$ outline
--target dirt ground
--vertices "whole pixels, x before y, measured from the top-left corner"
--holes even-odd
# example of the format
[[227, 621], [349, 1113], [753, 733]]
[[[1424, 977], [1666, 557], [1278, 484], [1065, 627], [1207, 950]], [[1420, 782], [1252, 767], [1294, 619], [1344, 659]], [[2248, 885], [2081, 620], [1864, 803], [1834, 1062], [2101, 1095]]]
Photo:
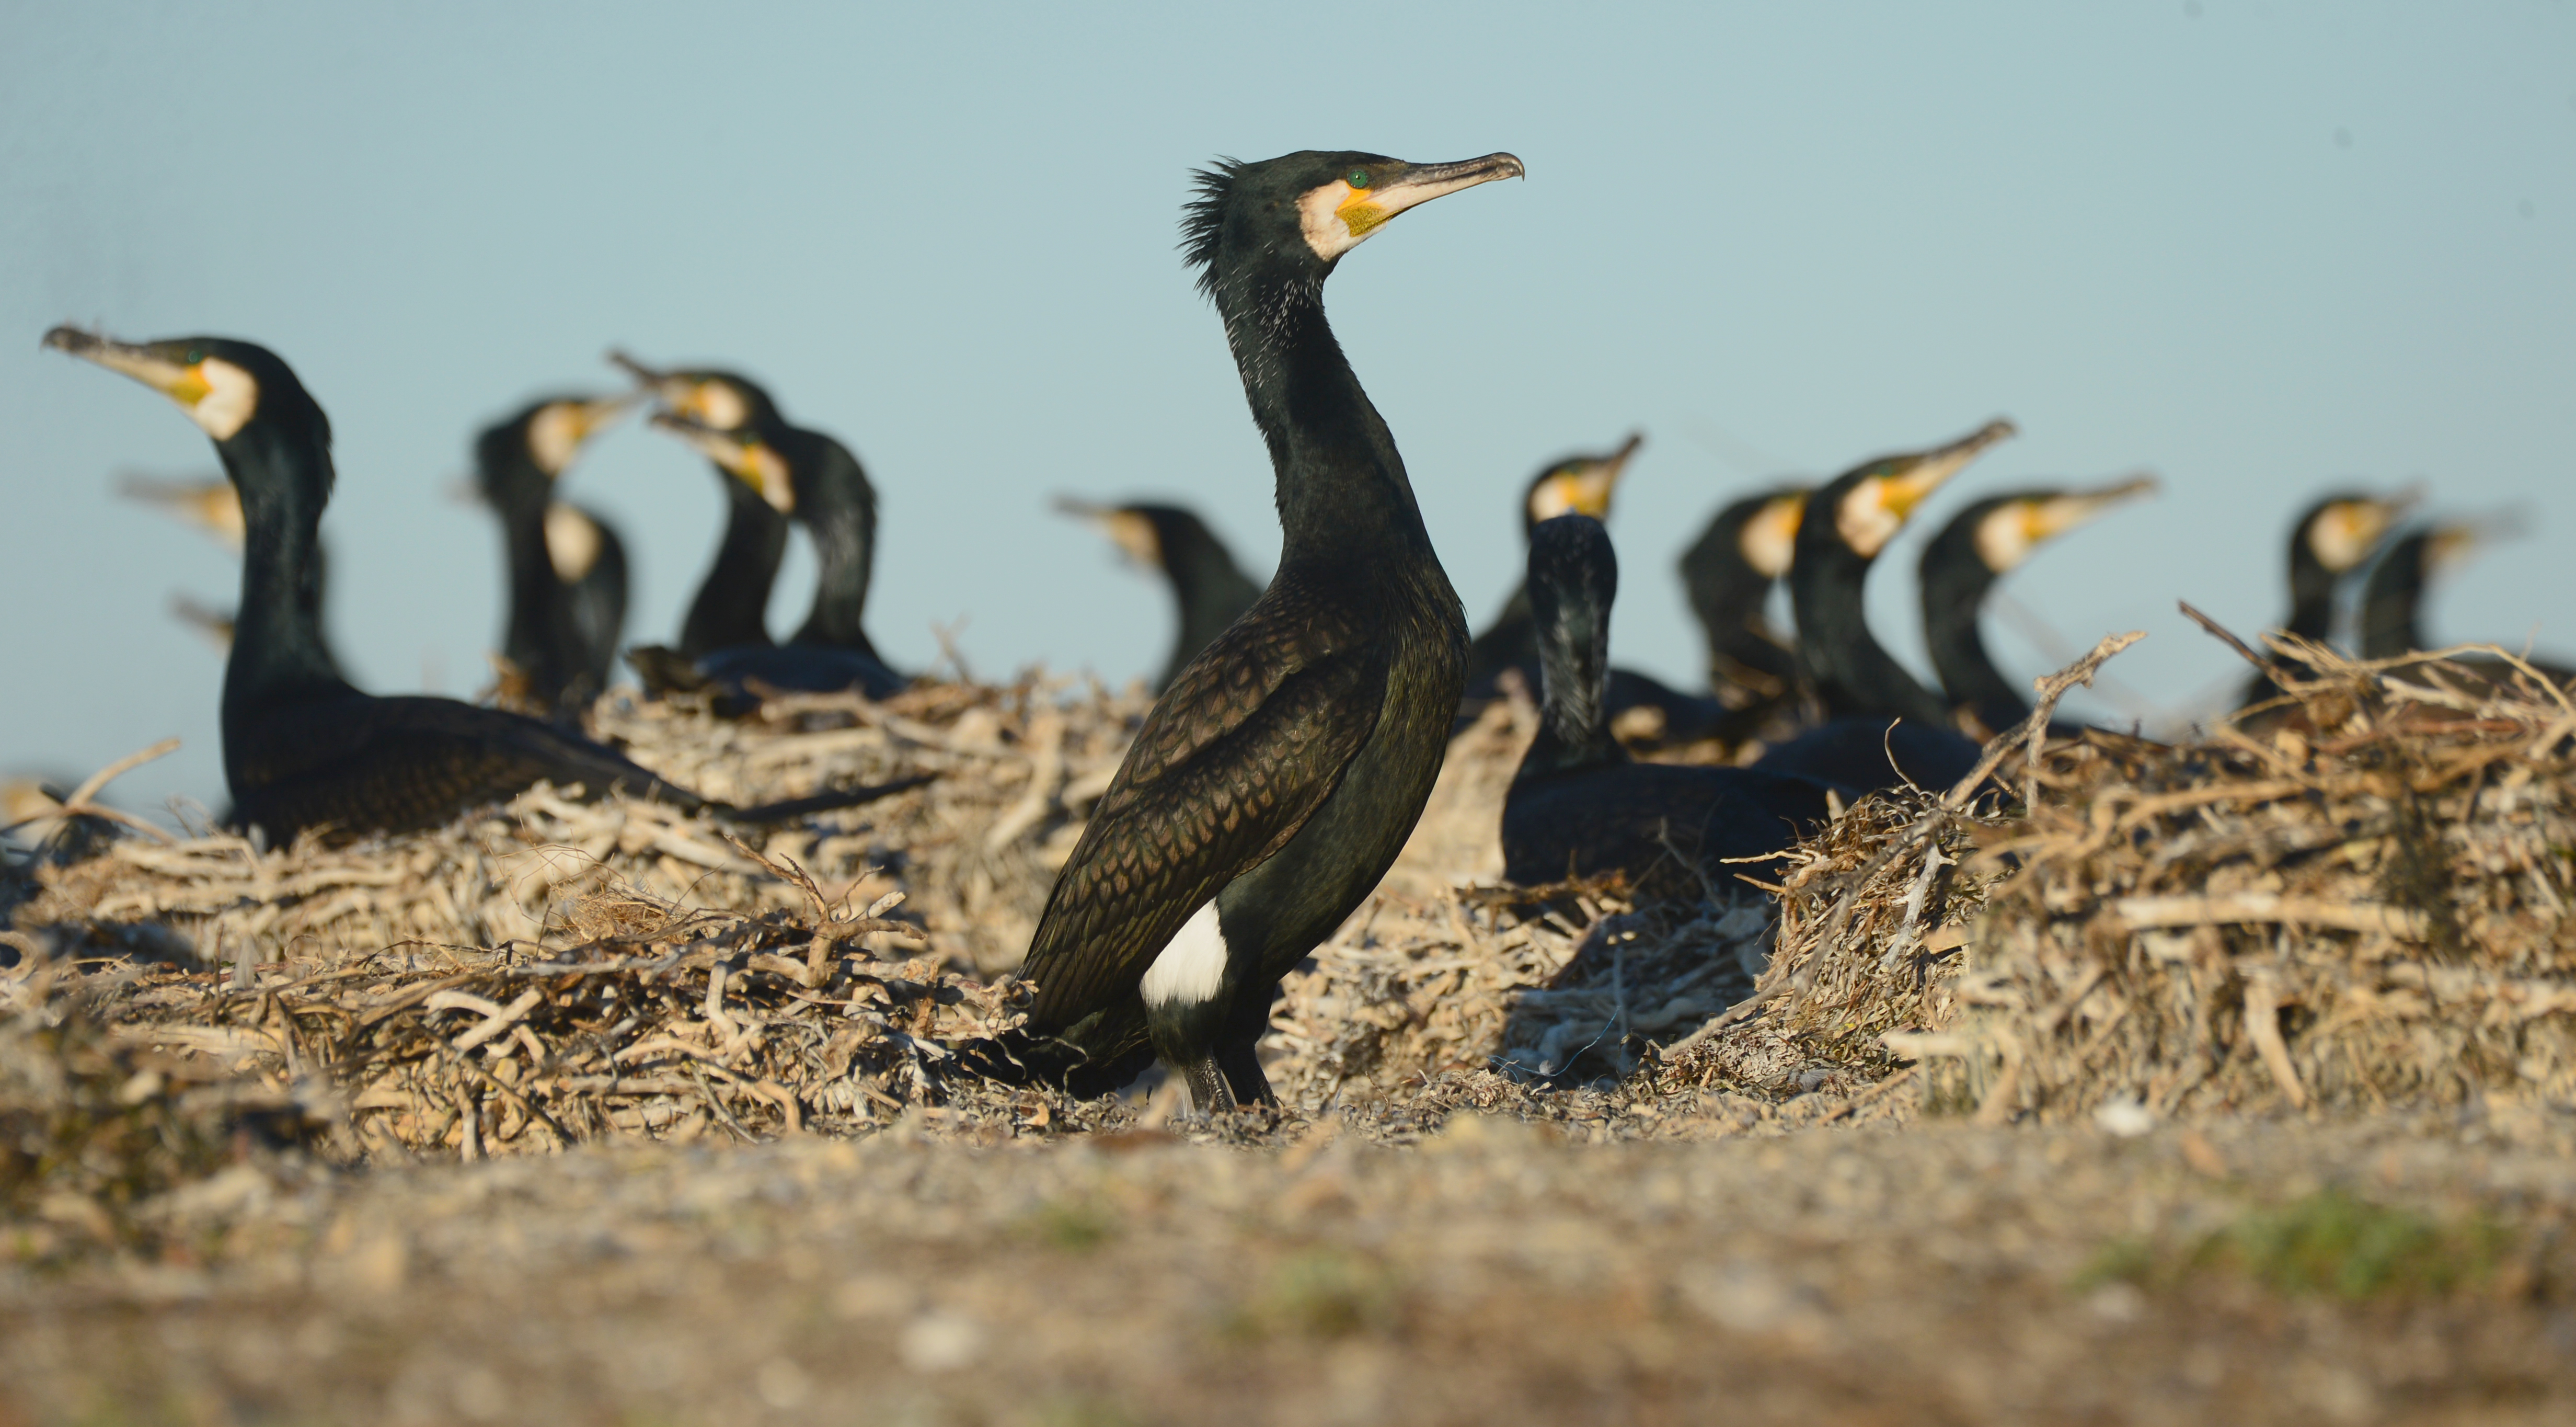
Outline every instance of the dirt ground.
[[2570, 1422], [2576, 1411], [2576, 1115], [2504, 1104], [2453, 1116], [2324, 1124], [2248, 1118], [2120, 1136], [2098, 1127], [1737, 1130], [1723, 1103], [1597, 1101], [1594, 1119], [1543, 1125], [1463, 1111], [1420, 1135], [1292, 1124], [1267, 1135], [1167, 1129], [978, 1146], [924, 1112], [872, 1139], [625, 1149], [279, 1178], [245, 1167], [193, 1189], [206, 1256], [0, 1278], [0, 1422], [1112, 1423], [1631, 1422]]

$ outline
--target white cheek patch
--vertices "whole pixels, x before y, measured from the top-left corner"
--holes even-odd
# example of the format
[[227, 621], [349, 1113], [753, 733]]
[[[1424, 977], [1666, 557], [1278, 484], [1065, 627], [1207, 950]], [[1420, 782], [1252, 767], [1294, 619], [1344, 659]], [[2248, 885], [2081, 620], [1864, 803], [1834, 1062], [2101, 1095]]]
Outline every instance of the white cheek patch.
[[1848, 545], [1865, 558], [1874, 558], [1903, 526], [1903, 517], [1887, 507], [1884, 498], [1884, 483], [1872, 480], [1857, 487], [1846, 496], [1836, 514], [1836, 528]]
[[216, 441], [230, 440], [256, 413], [261, 391], [255, 378], [244, 369], [217, 358], [208, 358], [197, 366], [197, 375], [207, 388], [207, 394], [187, 409], [191, 418]]
[[1981, 560], [1991, 572], [2001, 574], [2014, 569], [2027, 558], [2040, 539], [2025, 507], [2018, 505], [2007, 505], [1990, 512], [1980, 521], [1975, 534], [1975, 543]]
[[1795, 539], [1803, 511], [1803, 500], [1783, 499], [1769, 504], [1743, 527], [1739, 544], [1747, 563], [1758, 572], [1775, 580], [1785, 576], [1792, 563]]
[[602, 534], [596, 523], [576, 508], [561, 502], [549, 503], [544, 515], [543, 532], [549, 561], [558, 579], [565, 584], [575, 584], [587, 577], [596, 564], [603, 545]]
[[740, 429], [749, 419], [748, 403], [730, 384], [720, 381], [706, 381], [698, 384], [695, 394], [696, 413], [704, 423], [719, 430], [730, 431]]
[[2318, 521], [2310, 542], [2313, 552], [2328, 570], [2339, 573], [2352, 569], [2368, 555], [2380, 532], [2381, 522], [2364, 508], [2353, 503], [2331, 507]]
[[1539, 523], [1579, 510], [1572, 491], [1573, 482], [1552, 478], [1541, 483], [1532, 492], [1529, 503], [1530, 518]]
[[555, 403], [542, 408], [530, 423], [527, 434], [529, 454], [541, 471], [556, 477], [569, 467], [582, 442], [581, 413], [569, 403]]
[[1219, 992], [1229, 955], [1213, 898], [1198, 909], [1156, 957], [1143, 976], [1140, 987], [1142, 998], [1149, 1007], [1183, 1003], [1200, 1006], [1213, 1000]]
[[1338, 209], [1353, 193], [1347, 181], [1337, 181], [1308, 192], [1299, 199], [1301, 233], [1311, 248], [1322, 260], [1331, 261], [1362, 242], [1367, 234], [1354, 235]]
[[765, 499], [781, 514], [792, 514], [796, 504], [791, 475], [783, 459], [766, 445], [750, 448], [748, 462], [756, 485]]

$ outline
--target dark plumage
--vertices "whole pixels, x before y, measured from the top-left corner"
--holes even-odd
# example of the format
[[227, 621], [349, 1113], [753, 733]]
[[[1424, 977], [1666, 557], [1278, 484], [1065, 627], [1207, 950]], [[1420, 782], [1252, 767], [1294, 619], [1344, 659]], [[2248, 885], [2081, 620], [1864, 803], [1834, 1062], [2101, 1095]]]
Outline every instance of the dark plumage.
[[221, 700], [224, 759], [237, 822], [280, 840], [311, 829], [341, 838], [435, 826], [471, 807], [511, 796], [540, 780], [579, 786], [592, 797], [614, 789], [756, 821], [861, 802], [886, 790], [857, 790], [750, 810], [731, 810], [667, 783], [614, 751], [532, 718], [434, 697], [369, 697], [346, 683], [320, 646], [313, 559], [320, 520], [335, 480], [328, 420], [286, 363], [262, 347], [222, 338], [184, 338], [135, 346], [58, 326], [45, 344], [124, 373], [171, 397], [209, 434], [240, 497], [246, 534], [242, 594]]
[[[119, 481], [120, 495], [156, 507], [208, 533], [238, 558], [244, 549], [244, 527], [240, 496], [229, 479], [219, 476], [207, 480], [185, 481], [130, 475]], [[219, 648], [228, 650], [234, 633], [234, 614], [183, 595], [174, 595], [170, 607], [173, 617], [204, 635]], [[312, 578], [317, 609], [327, 602], [328, 574], [327, 550], [317, 542], [313, 554]], [[317, 628], [315, 637], [322, 646], [323, 657], [336, 669], [340, 665], [329, 645], [326, 629]]]
[[[2477, 525], [2455, 524], [2416, 529], [2394, 539], [2371, 569], [2364, 586], [2360, 616], [2360, 653], [2365, 660], [2395, 659], [2434, 647], [2425, 637], [2420, 622], [2422, 601], [2433, 581], [2464, 561], [2491, 532]], [[2492, 680], [2511, 680], [2510, 666], [2492, 655], [2472, 653], [2452, 656], [2451, 662]], [[2576, 669], [2538, 659], [2525, 659], [2543, 677], [2563, 686], [2576, 679]]]
[[1109, 507], [1064, 497], [1057, 502], [1058, 510], [1098, 525], [1132, 560], [1161, 573], [1174, 599], [1177, 627], [1172, 650], [1153, 687], [1158, 692], [1169, 686], [1185, 666], [1256, 602], [1263, 587], [1243, 572], [1221, 540], [1190, 510], [1174, 505], [1140, 503]]
[[1787, 574], [1807, 496], [1806, 487], [1784, 486], [1737, 500], [1722, 508], [1678, 562], [1689, 604], [1705, 635], [1711, 690], [1735, 707], [1776, 704], [1794, 694], [1796, 670], [1794, 643], [1772, 627], [1765, 610], [1773, 585]]
[[515, 672], [517, 699], [539, 714], [574, 717], [604, 690], [613, 673], [626, 609], [628, 572], [622, 540], [597, 515], [554, 499], [555, 484], [588, 440], [626, 409], [627, 400], [558, 396], [533, 403], [481, 432], [476, 443], [478, 489], [501, 524], [509, 594], [502, 654]]
[[1507, 879], [1525, 884], [1617, 874], [1650, 892], [1694, 892], [1747, 869], [1726, 860], [1774, 855], [1830, 815], [1826, 786], [1809, 780], [1739, 768], [1635, 763], [1608, 730], [1608, 619], [1616, 596], [1617, 562], [1605, 529], [1593, 518], [1570, 513], [1540, 524], [1530, 540], [1527, 580], [1543, 673], [1541, 724], [1507, 794], [1501, 828]]
[[1450, 165], [1417, 165], [1366, 153], [1301, 153], [1207, 170], [1185, 221], [1185, 249], [1221, 316], [1253, 416], [1272, 455], [1284, 538], [1279, 570], [1258, 603], [1185, 668], [1153, 708], [1053, 889], [1021, 974], [1035, 984], [1028, 1053], [1084, 1089], [1117, 1083], [1147, 1044], [1185, 1080], [1201, 1113], [1273, 1098], [1255, 1054], [1280, 977], [1339, 924], [1391, 866], [1433, 786], [1462, 688], [1467, 639], [1463, 613], [1433, 550], [1393, 438], [1361, 388], [1326, 322], [1321, 292], [1339, 257], [1405, 207], [1522, 169], [1504, 153]]
[[[2322, 644], [2332, 635], [2336, 592], [2344, 579], [2361, 567], [2414, 500], [2412, 492], [2385, 498], [2357, 492], [2338, 492], [2319, 499], [2302, 513], [2289, 536], [2287, 565], [2291, 602], [2290, 613], [2279, 629]], [[2267, 674], [2258, 672], [2250, 677], [2239, 699], [2240, 710], [2281, 696], [2282, 691]], [[2296, 672], [2304, 666], [2276, 655], [2284, 667]]]
[[[710, 457], [727, 502], [727, 519], [716, 557], [686, 613], [677, 646], [640, 646], [628, 655], [650, 690], [658, 692], [674, 677], [686, 685], [697, 678], [690, 666], [700, 657], [718, 650], [772, 644], [765, 622], [767, 606], [786, 545], [794, 493], [782, 462], [732, 466]], [[767, 391], [739, 374], [711, 369], [656, 370], [619, 351], [611, 351], [609, 360], [630, 374], [665, 413], [716, 432], [739, 432], [782, 420]]]
[[2089, 521], [2121, 501], [2155, 490], [2154, 478], [2141, 476], [2097, 491], [2038, 489], [1985, 498], [1960, 511], [1927, 545], [1917, 568], [1928, 651], [1952, 712], [1972, 720], [1986, 738], [2015, 727], [2028, 718], [2032, 708], [2018, 686], [1995, 666], [1983, 643], [1980, 617], [1986, 597], [1996, 579], [2019, 565], [2041, 543]]

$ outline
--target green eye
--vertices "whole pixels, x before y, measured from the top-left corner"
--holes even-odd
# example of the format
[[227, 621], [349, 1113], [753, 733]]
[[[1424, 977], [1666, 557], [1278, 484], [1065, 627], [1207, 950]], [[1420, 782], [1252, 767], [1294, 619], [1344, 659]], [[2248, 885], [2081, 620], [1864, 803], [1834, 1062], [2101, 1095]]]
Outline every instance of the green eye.
[[198, 365], [206, 358], [202, 348], [190, 347], [184, 357], [183, 365], [193, 366]]
[[1368, 172], [1363, 169], [1353, 169], [1346, 178], [1351, 188], [1364, 190], [1370, 186], [1370, 178]]

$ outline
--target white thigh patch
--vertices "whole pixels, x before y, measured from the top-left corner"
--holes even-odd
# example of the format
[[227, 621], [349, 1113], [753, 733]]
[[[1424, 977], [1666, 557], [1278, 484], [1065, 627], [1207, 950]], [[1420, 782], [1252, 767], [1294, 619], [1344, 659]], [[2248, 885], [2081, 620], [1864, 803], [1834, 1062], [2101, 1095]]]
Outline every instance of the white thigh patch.
[[1228, 955], [1214, 900], [1202, 905], [1170, 940], [1143, 975], [1140, 990], [1149, 1007], [1177, 1003], [1203, 1004], [1214, 999], [1219, 990]]

